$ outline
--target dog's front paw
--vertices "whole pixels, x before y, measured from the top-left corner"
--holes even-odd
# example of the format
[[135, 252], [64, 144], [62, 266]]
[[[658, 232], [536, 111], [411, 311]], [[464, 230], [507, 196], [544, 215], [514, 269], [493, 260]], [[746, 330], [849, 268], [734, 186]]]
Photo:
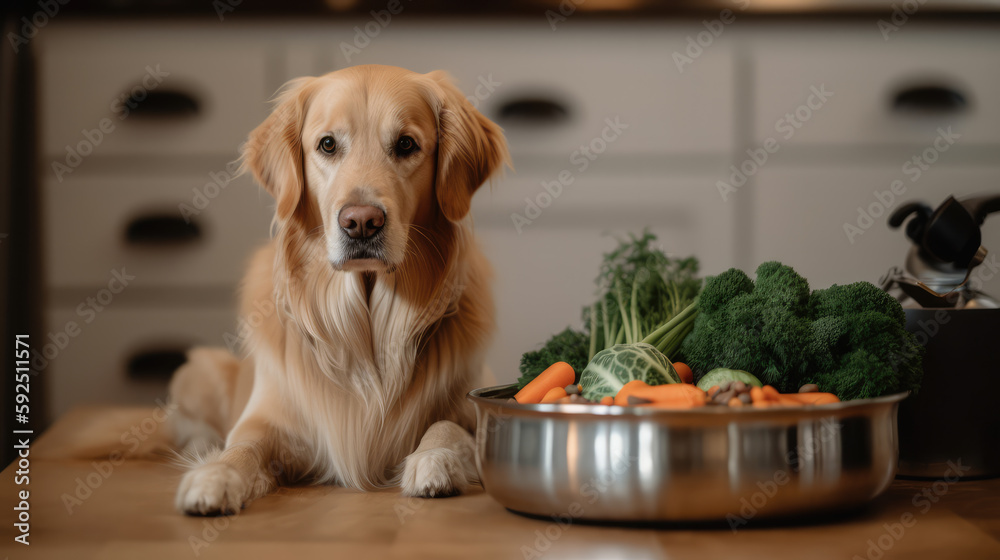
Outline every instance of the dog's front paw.
[[189, 515], [231, 515], [237, 513], [242, 506], [247, 492], [247, 485], [240, 474], [235, 468], [224, 462], [215, 462], [202, 465], [186, 473], [181, 481], [176, 498], [176, 508]]
[[405, 459], [401, 484], [403, 495], [429, 498], [434, 497], [445, 497], [458, 494], [464, 491], [472, 481], [468, 469], [460, 454], [450, 449], [442, 448], [436, 448], [427, 450], [415, 452]]

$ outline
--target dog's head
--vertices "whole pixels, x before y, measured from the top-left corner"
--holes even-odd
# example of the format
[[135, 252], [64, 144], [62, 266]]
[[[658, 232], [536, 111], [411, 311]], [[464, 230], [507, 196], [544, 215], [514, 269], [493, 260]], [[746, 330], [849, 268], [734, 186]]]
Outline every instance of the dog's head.
[[462, 220], [469, 211], [472, 195], [509, 157], [501, 129], [477, 111], [443, 72], [419, 74], [388, 66], [357, 66], [314, 78], [300, 78], [286, 84], [271, 115], [251, 133], [243, 151], [244, 163], [277, 202], [275, 219], [279, 228], [295, 227], [312, 239], [321, 232], [327, 260], [338, 270], [371, 271], [392, 270], [403, 263], [411, 230]]

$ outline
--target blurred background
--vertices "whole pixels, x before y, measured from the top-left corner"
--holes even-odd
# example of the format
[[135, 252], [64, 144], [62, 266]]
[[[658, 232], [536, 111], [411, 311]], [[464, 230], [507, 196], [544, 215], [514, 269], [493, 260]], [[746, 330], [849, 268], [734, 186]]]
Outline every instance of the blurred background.
[[[196, 344], [237, 347], [245, 331], [235, 314], [236, 289], [251, 250], [268, 239], [273, 200], [233, 166], [240, 144], [269, 111], [268, 101], [286, 80], [358, 64], [392, 64], [420, 72], [447, 69], [478, 109], [505, 129], [516, 169], [476, 195], [473, 212], [479, 238], [495, 268], [499, 330], [487, 361], [501, 383], [515, 380], [519, 357], [567, 326], [581, 325], [581, 308], [593, 300], [599, 263], [618, 237], [650, 227], [668, 253], [697, 256], [706, 275], [777, 259], [793, 266], [816, 288], [860, 280], [877, 281], [891, 266], [902, 265], [909, 245], [902, 231], [888, 229], [885, 219], [905, 201], [922, 200], [936, 207], [944, 198], [998, 191], [1000, 181], [1000, 2], [742, 0], [698, 3], [595, 0], [489, 2], [382, 0], [207, 1], [43, 0], [9, 4], [3, 10], [0, 241], [4, 345], [17, 333], [32, 334], [32, 423], [40, 428], [75, 405], [104, 402], [155, 405], [186, 348]], [[980, 270], [985, 292], [1000, 295], [994, 256]], [[1000, 252], [1000, 228], [986, 224], [984, 245]], [[4, 403], [13, 392], [13, 373], [4, 371]]]

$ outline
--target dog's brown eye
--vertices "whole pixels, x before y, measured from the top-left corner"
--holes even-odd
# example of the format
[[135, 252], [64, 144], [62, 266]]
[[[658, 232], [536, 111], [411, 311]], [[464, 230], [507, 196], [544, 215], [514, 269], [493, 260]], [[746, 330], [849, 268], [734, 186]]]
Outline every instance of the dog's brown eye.
[[336, 150], [337, 146], [336, 141], [332, 136], [324, 136], [320, 141], [319, 146], [320, 150], [328, 154], [333, 154]]
[[395, 148], [395, 152], [397, 156], [402, 157], [408, 156], [417, 150], [418, 146], [412, 137], [407, 136], [403, 136], [398, 139]]

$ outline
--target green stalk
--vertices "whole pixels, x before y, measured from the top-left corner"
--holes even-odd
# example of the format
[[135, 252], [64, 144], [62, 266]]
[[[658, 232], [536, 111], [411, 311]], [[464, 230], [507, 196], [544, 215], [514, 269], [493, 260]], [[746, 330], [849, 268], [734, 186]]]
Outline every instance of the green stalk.
[[611, 346], [624, 343], [625, 328], [624, 326], [620, 326], [618, 331], [614, 342]]
[[674, 328], [662, 339], [656, 347], [662, 353], [668, 357], [679, 348], [683, 341], [693, 329], [693, 324], [697, 315], [692, 315]]
[[597, 302], [591, 306], [590, 313], [590, 336], [589, 359], [592, 359], [596, 353], [597, 341]]
[[612, 337], [612, 333], [614, 332], [614, 328], [613, 324], [609, 324], [607, 301], [602, 295], [601, 300], [603, 323], [604, 332], [603, 347], [608, 347], [608, 344]]
[[616, 296], [620, 313], [622, 318], [623, 326], [625, 330], [625, 338], [628, 343], [633, 343], [633, 338], [630, 326], [630, 322], [625, 308], [620, 284], [616, 282], [615, 287]]
[[632, 333], [633, 336], [629, 342], [632, 343], [642, 337], [638, 316], [637, 295], [639, 281], [635, 278], [633, 281], [631, 297], [631, 308], [633, 328]]
[[697, 308], [698, 298], [696, 298], [686, 308], [644, 338], [642, 342], [655, 345], [665, 334], [689, 317], [697, 312]]

